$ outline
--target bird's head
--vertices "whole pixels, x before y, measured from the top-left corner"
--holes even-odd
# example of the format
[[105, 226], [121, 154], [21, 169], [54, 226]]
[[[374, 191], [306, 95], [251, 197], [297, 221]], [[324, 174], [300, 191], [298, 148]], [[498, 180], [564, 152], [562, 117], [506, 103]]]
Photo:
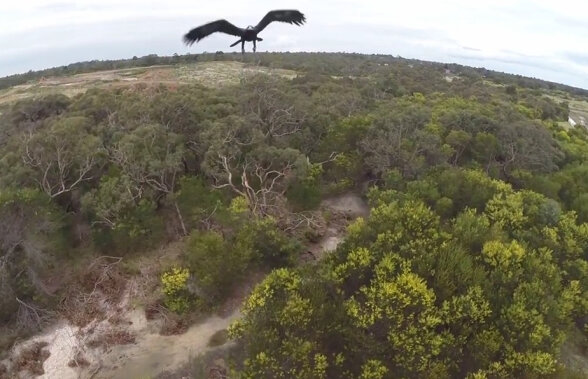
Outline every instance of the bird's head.
[[246, 29], [248, 30], [252, 30], [253, 28], [253, 26], [249, 25], [249, 27], [248, 25]]

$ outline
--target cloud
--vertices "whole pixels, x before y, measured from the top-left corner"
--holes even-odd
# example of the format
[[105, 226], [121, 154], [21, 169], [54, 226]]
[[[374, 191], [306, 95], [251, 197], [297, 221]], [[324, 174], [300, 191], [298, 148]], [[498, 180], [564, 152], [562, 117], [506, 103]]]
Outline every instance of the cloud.
[[588, 67], [588, 54], [575, 51], [573, 52], [568, 52], [562, 53], [562, 58], [567, 59], [576, 64]]
[[74, 2], [48, 2], [50, 3], [40, 5], [36, 9], [43, 12], [53, 13], [54, 12], [65, 12], [77, 9], [80, 9], [81, 5], [77, 4]]

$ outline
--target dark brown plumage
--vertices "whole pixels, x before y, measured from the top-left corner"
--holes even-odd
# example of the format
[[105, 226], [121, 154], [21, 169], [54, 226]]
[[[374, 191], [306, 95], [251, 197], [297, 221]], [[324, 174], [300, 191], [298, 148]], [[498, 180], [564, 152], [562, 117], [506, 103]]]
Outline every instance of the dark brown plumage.
[[192, 29], [188, 33], [183, 36], [183, 40], [187, 45], [191, 45], [216, 32], [219, 32], [240, 37], [241, 38], [230, 46], [232, 47], [239, 43], [242, 43], [242, 51], [244, 54], [244, 45], [246, 41], [253, 42], [253, 51], [256, 52], [256, 42], [263, 40], [257, 36], [262, 31], [272, 22], [277, 21], [292, 24], [299, 26], [303, 24], [306, 20], [305, 16], [297, 10], [272, 10], [266, 14], [260, 22], [254, 27], [240, 28], [223, 19], [211, 22]]

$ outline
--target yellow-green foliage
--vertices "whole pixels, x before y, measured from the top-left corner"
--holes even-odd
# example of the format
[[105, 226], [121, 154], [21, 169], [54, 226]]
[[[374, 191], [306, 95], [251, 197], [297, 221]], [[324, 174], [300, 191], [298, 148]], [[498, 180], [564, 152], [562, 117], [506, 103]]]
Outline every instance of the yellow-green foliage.
[[187, 282], [190, 274], [187, 268], [174, 267], [170, 270], [162, 274], [161, 278], [162, 290], [165, 297], [164, 302], [167, 308], [176, 313], [183, 313], [189, 309], [191, 301], [188, 295]]
[[186, 288], [187, 279], [189, 278], [189, 273], [188, 269], [184, 268], [178, 268], [176, 267], [167, 272], [163, 274], [161, 279], [163, 287], [163, 292], [167, 295], [171, 295], [182, 290]]
[[528, 108], [528, 107], [522, 104], [517, 104], [516, 106], [516, 110], [525, 116], [529, 118], [534, 119], [539, 118], [540, 116], [539, 112], [535, 109]]
[[508, 245], [498, 241], [490, 241], [484, 245], [482, 252], [485, 262], [494, 268], [501, 268], [505, 270], [509, 267], [520, 263], [525, 254], [525, 250], [520, 244], [515, 241], [513, 241]]
[[[574, 213], [554, 212], [549, 199], [531, 191], [517, 191], [502, 181], [488, 178], [482, 171], [450, 172], [443, 179], [451, 188], [439, 188], [461, 203], [455, 216], [440, 216], [419, 197], [429, 198], [428, 184], [421, 180], [418, 186], [405, 186], [413, 194], [396, 190], [395, 196], [377, 196], [369, 218], [358, 220], [349, 227], [347, 238], [332, 256], [319, 265], [296, 270], [275, 270], [257, 287], [245, 303], [243, 317], [231, 328], [231, 336], [243, 341], [249, 359], [245, 363], [245, 377], [281, 377], [432, 378], [466, 377], [478, 379], [500, 377], [541, 377], [555, 374], [559, 349], [569, 325], [586, 314], [586, 281], [588, 271], [585, 256], [588, 246], [588, 226], [578, 223]], [[459, 188], [481, 189], [480, 196], [468, 193], [456, 197]]]
[[362, 370], [360, 378], [363, 379], [383, 379], [388, 372], [389, 371], [380, 361], [376, 360], [369, 360], [362, 366]]
[[486, 210], [490, 220], [509, 230], [518, 231], [524, 226], [527, 221], [527, 217], [524, 213], [523, 206], [523, 197], [521, 192], [506, 194], [502, 193], [495, 196], [487, 203]]
[[229, 209], [233, 215], [237, 216], [243, 214], [249, 210], [249, 203], [246, 197], [244, 196], [238, 196], [232, 199], [230, 204]]

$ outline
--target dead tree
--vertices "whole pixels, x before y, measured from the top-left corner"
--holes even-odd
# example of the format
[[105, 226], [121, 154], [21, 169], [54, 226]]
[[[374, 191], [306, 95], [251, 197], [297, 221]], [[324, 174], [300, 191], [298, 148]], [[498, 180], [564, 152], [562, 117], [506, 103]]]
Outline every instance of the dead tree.
[[34, 139], [32, 132], [25, 135], [24, 142], [24, 153], [22, 157], [23, 163], [34, 170], [37, 174], [34, 179], [46, 194], [53, 198], [73, 190], [85, 181], [91, 180], [93, 177], [91, 173], [97, 162], [97, 156], [96, 152], [87, 151], [87, 154], [81, 154], [82, 152], [77, 149], [72, 149], [71, 142], [58, 137], [50, 138], [45, 146], [41, 145], [38, 140]]
[[[263, 216], [271, 214], [277, 199], [283, 197], [287, 189], [286, 183], [291, 176], [295, 164], [295, 160], [287, 160], [280, 162], [261, 162], [250, 159], [245, 159], [242, 163], [237, 162], [231, 157], [222, 154], [218, 154], [220, 164], [223, 171], [221, 176], [216, 174], [214, 187], [218, 189], [223, 188], [229, 188], [235, 193], [246, 198], [250, 209], [253, 214]], [[239, 180], [234, 180], [234, 172], [238, 172]]]
[[306, 117], [290, 100], [285, 98], [284, 92], [279, 87], [279, 83], [271, 78], [254, 78], [249, 84], [248, 89], [250, 96], [244, 104], [245, 111], [254, 116], [254, 120], [264, 137], [269, 140], [294, 134], [300, 131]]

